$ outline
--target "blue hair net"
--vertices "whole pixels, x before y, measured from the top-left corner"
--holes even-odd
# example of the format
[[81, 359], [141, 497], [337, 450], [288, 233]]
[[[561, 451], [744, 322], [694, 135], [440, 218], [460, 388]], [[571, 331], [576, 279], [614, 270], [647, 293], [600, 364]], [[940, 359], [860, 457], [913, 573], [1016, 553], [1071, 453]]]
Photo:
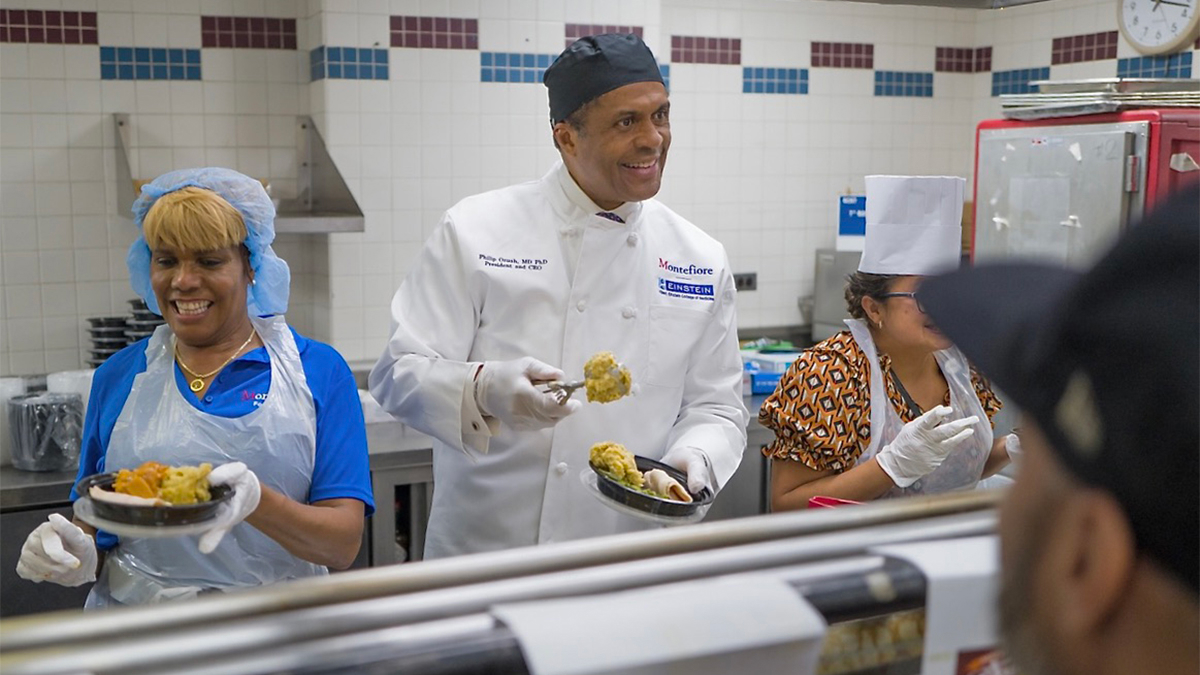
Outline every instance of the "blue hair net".
[[[254, 273], [254, 284], [249, 287], [247, 298], [248, 312], [254, 316], [284, 314], [287, 309], [290, 286], [290, 271], [287, 263], [276, 255], [270, 245], [275, 238], [274, 221], [276, 213], [273, 204], [259, 181], [230, 169], [213, 167], [180, 170], [169, 172], [142, 186], [141, 193], [131, 208], [140, 233], [146, 214], [159, 197], [188, 186], [211, 190], [221, 196], [240, 212], [247, 229], [247, 237], [243, 243], [249, 251], [250, 266]], [[128, 252], [127, 263], [133, 289], [145, 302], [149, 310], [161, 315], [150, 281], [151, 251], [141, 233]]]

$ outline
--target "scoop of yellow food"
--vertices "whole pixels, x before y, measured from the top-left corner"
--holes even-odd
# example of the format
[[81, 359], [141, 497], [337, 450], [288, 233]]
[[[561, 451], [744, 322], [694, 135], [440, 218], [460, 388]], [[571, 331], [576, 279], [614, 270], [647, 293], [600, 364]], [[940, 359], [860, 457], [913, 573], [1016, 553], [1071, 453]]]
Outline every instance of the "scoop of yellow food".
[[589, 401], [604, 403], [615, 401], [630, 393], [631, 385], [631, 375], [629, 370], [618, 363], [613, 353], [605, 350], [594, 355], [584, 364], [584, 372], [587, 396]]
[[210, 500], [211, 496], [207, 477], [213, 467], [207, 462], [197, 466], [172, 467], [153, 461], [148, 461], [134, 469], [120, 469], [113, 483], [113, 492], [138, 498], [177, 505], [194, 504]]
[[591, 463], [598, 469], [606, 472], [613, 476], [615, 480], [639, 489], [643, 483], [643, 475], [637, 468], [633, 454], [622, 445], [614, 442], [601, 442], [592, 446], [589, 457]]

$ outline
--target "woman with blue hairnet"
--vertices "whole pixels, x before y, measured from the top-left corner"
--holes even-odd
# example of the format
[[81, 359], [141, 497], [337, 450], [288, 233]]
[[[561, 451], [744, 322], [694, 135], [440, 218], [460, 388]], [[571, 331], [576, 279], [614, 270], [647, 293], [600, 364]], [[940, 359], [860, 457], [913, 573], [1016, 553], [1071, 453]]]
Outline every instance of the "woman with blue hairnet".
[[169, 172], [144, 187], [132, 210], [142, 234], [130, 249], [127, 261], [134, 289], [166, 322], [151, 335], [109, 358], [95, 373], [81, 451], [80, 476], [135, 467], [150, 459], [168, 465], [213, 464], [210, 483], [232, 485], [235, 496], [221, 507], [211, 528], [196, 537], [156, 538], [120, 537], [53, 515], [27, 538], [17, 570], [24, 578], [73, 586], [96, 581], [85, 606], [141, 605], [191, 597], [203, 592], [255, 586], [327, 573], [327, 567], [347, 568], [358, 554], [365, 515], [373, 511], [363, 415], [351, 371], [335, 349], [297, 334], [284, 322], [290, 278], [287, 264], [272, 252], [275, 210], [260, 182], [229, 169], [209, 168]]

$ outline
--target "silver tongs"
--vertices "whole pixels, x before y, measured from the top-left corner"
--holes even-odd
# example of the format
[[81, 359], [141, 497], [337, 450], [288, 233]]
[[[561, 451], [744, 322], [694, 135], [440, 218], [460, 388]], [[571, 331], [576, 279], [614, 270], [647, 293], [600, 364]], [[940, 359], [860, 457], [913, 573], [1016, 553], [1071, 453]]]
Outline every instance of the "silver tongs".
[[550, 393], [559, 405], [565, 405], [566, 401], [570, 399], [574, 392], [586, 385], [586, 380], [579, 380], [571, 382], [553, 381], [545, 383], [545, 387], [543, 391]]

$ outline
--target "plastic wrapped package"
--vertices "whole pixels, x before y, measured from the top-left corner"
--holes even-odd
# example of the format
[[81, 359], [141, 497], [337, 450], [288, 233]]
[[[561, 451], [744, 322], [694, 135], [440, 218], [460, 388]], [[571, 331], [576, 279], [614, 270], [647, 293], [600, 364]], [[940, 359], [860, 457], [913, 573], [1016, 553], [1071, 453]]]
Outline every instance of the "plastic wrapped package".
[[78, 468], [83, 421], [83, 403], [80, 394], [44, 392], [17, 396], [10, 398], [7, 405], [11, 438], [12, 463], [15, 468], [28, 471], [66, 471]]
[[81, 395], [82, 405], [82, 413], [85, 417], [88, 404], [90, 391], [95, 369], [64, 371], [48, 374], [47, 379], [47, 390], [52, 393], [72, 393]]
[[0, 379], [0, 466], [5, 466], [12, 463], [10, 426], [8, 420], [8, 399], [27, 393], [24, 379], [19, 377], [9, 377]]

